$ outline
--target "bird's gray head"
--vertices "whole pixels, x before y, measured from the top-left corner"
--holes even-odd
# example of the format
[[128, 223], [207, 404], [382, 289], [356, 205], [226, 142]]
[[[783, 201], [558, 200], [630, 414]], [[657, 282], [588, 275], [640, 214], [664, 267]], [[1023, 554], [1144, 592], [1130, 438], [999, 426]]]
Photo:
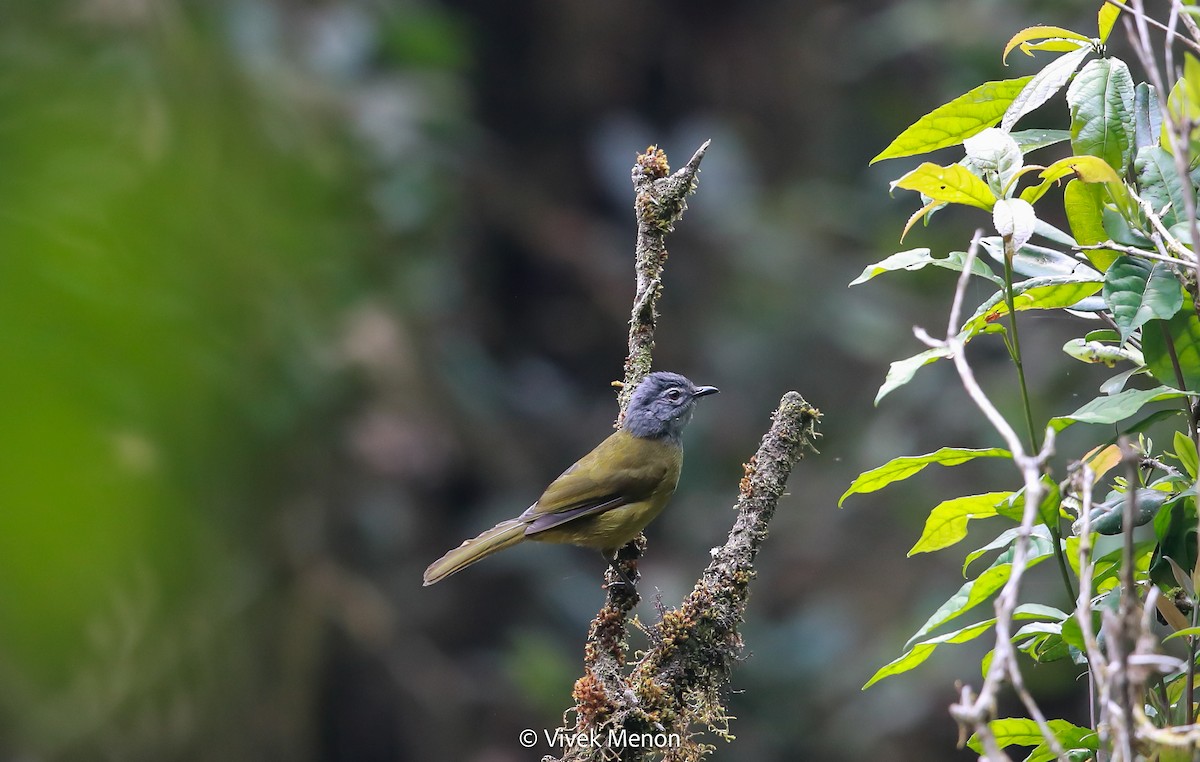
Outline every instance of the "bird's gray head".
[[622, 428], [632, 435], [643, 438], [667, 438], [678, 441], [683, 429], [691, 419], [696, 400], [701, 397], [719, 392], [717, 388], [710, 386], [697, 386], [680, 374], [659, 371], [649, 374], [635, 389], [628, 404]]

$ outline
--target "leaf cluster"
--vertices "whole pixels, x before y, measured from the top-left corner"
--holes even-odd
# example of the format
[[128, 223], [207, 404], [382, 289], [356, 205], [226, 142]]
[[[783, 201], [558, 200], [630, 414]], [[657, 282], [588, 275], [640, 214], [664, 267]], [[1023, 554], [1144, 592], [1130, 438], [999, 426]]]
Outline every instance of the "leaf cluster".
[[[1200, 390], [1200, 319], [1196, 316], [1198, 259], [1194, 251], [1200, 89], [1200, 62], [1189, 53], [1167, 94], [1136, 80], [1127, 63], [1109, 55], [1105, 45], [1123, 8], [1109, 1], [1099, 9], [1095, 37], [1052, 25], [1031, 27], [1014, 35], [1002, 52], [1052, 57], [1033, 75], [982, 84], [923, 115], [874, 158], [871, 163], [951, 149], [961, 152], [952, 164], [924, 161], [892, 182], [891, 189], [918, 193], [916, 208], [901, 232], [901, 240], [952, 204], [992, 215], [980, 221], [991, 230], [961, 250], [937, 254], [928, 248], [905, 249], [867, 266], [851, 285], [931, 266], [957, 272], [961, 299], [966, 282], [984, 282], [995, 291], [952, 327], [950, 339], [892, 363], [875, 402], [917, 378], [920, 370], [981, 338], [1002, 341], [1016, 371], [1022, 397], [1028, 452], [1038, 453], [1042, 440], [1072, 426], [1086, 426], [1090, 450], [1069, 454], [1071, 464], [1058, 475], [1046, 465], [1035, 527], [1022, 527], [1025, 488], [950, 497], [932, 508], [909, 555], [948, 550], [965, 540], [974, 521], [995, 529], [992, 538], [965, 555], [962, 586], [932, 613], [893, 661], [878, 669], [863, 687], [916, 668], [941, 647], [975, 640], [996, 630], [996, 616], [961, 625], [958, 621], [995, 597], [1011, 578], [1018, 538], [1027, 537], [1024, 569], [1057, 558], [1066, 596], [1053, 601], [1027, 601], [1004, 613], [1014, 621], [1010, 642], [1033, 664], [1065, 660], [1092, 670], [1101, 612], [1155, 595], [1167, 639], [1186, 643], [1185, 658], [1169, 662], [1142, 693], [1137, 711], [1157, 728], [1191, 726], [1197, 717], [1194, 699], [1197, 626], [1197, 394]], [[1066, 344], [1060, 363], [1101, 363], [1115, 371], [1085, 403], [1038, 420], [1028, 402], [1016, 313], [1053, 310], [1073, 317], [1081, 335]], [[1033, 747], [1026, 759], [1094, 758], [1110, 740], [1103, 732], [1059, 719], [993, 718], [988, 726], [996, 745]], [[1016, 460], [1007, 449], [947, 446], [927, 454], [898, 457], [855, 478], [839, 502], [915, 476], [931, 465], [950, 467], [982, 459]], [[1014, 128], [1043, 104], [1065, 100], [1068, 129]], [[1134, 440], [1139, 460], [1131, 469], [1119, 469], [1118, 439]], [[1167, 432], [1165, 449], [1147, 437], [1150, 427]], [[1127, 534], [1132, 552], [1102, 538]], [[1097, 624], [1088, 634], [1079, 622], [1091, 619]], [[1065, 231], [1048, 222], [1065, 218]], [[1077, 617], [1076, 600], [1089, 608]], [[994, 651], [980, 665], [986, 674]], [[968, 744], [982, 752], [977, 736]]]

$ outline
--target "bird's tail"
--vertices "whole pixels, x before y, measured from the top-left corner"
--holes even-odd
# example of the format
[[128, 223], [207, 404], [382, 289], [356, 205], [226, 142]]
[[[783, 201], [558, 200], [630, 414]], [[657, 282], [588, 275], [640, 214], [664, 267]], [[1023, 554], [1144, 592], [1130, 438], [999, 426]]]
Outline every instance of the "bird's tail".
[[433, 584], [494, 553], [521, 542], [525, 539], [526, 522], [515, 519], [505, 521], [471, 539], [465, 541], [458, 547], [450, 551], [427, 568], [423, 576], [425, 586]]

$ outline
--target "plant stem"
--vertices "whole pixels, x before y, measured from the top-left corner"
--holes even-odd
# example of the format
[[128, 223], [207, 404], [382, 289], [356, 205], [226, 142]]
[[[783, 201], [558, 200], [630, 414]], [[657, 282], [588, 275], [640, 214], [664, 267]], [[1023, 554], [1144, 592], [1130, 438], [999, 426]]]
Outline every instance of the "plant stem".
[[1009, 330], [1011, 334], [1011, 356], [1014, 362], [1018, 378], [1020, 394], [1024, 411], [1030, 452], [1035, 454], [1039, 449], [1034, 420], [1023, 367], [1012, 284], [1013, 278], [1011, 241], [1005, 240], [1004, 282], [1004, 295], [1009, 314]]
[[[1016, 369], [1029, 442], [1030, 452], [1035, 453], [1039, 450], [1033, 413], [1024, 372], [1016, 315], [1015, 302], [1012, 286], [1013, 280], [1012, 259], [1014, 254], [1011, 239], [1005, 239], [1004, 276], [1004, 295], [1009, 314], [1009, 331], [1011, 335], [1009, 350]], [[1045, 520], [1052, 539], [1057, 565], [1066, 591], [1070, 600], [1074, 601], [1075, 595], [1065, 554], [1062, 548], [1062, 537], [1060, 523], [1057, 518], [1053, 521]]]

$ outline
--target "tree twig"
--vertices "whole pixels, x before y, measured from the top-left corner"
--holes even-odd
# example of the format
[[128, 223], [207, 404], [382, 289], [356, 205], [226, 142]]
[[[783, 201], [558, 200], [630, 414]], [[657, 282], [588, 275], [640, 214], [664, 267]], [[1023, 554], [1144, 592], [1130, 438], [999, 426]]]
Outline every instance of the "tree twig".
[[[598, 658], [575, 685], [574, 735], [599, 738], [599, 746], [572, 746], [560, 762], [609, 760], [634, 761], [661, 752], [667, 761], [699, 759], [704, 747], [693, 738], [699, 728], [725, 734], [727, 721], [720, 696], [728, 686], [730, 668], [743, 647], [738, 628], [743, 619], [749, 585], [755, 574], [753, 564], [795, 462], [814, 446], [820, 414], [794, 391], [784, 395], [757, 452], [746, 465], [737, 505], [738, 515], [724, 545], [713, 552], [713, 558], [680, 608], [664, 612], [660, 622], [649, 630], [651, 645], [626, 677], [620, 659]], [[649, 743], [629, 743], [629, 739], [648, 739]], [[589, 655], [595, 645], [589, 638]]]
[[1009, 758], [999, 746], [988, 723], [995, 717], [998, 690], [1007, 679], [1036, 723], [1049, 749], [1061, 759], [1065, 753], [1037, 704], [1024, 685], [1012, 641], [1012, 616], [1017, 604], [1022, 579], [1027, 566], [1030, 538], [1034, 524], [1039, 520], [1041, 504], [1046, 492], [1041, 473], [1054, 448], [1054, 431], [1048, 427], [1040, 453], [1027, 453], [1019, 436], [980, 387], [965, 357], [965, 342], [959, 331], [961, 309], [972, 266], [980, 246], [981, 231], [976, 230], [958, 281], [947, 327], [947, 339], [938, 342], [921, 330], [918, 335], [927, 343], [947, 347], [964, 389], [1004, 440], [1024, 480], [1024, 509], [1013, 551], [1010, 576], [995, 600], [996, 621], [994, 654], [983, 683], [978, 693], [968, 686], [962, 687], [959, 700], [950, 707], [950, 713], [959, 723], [964, 735], [968, 729], [974, 732], [982, 745], [986, 758], [998, 762], [1009, 762]]
[[[720, 699], [742, 644], [737, 629], [742, 620], [749, 583], [754, 575], [753, 562], [793, 466], [807, 448], [813, 450], [820, 413], [795, 392], [786, 393], [756, 454], [747, 464], [737, 506], [739, 514], [724, 546], [714, 551], [713, 560], [680, 608], [664, 612], [660, 622], [648, 631], [652, 645], [631, 669], [626, 671], [628, 616], [639, 600], [631, 586], [619, 584], [617, 569], [606, 571], [607, 600], [591, 624], [585, 650], [584, 673], [574, 686], [574, 723], [564, 720], [572, 737], [590, 742], [570, 744], [560, 761], [639, 760], [660, 752], [669, 760], [698, 760], [706, 748], [694, 739], [698, 726], [722, 733], [727, 720]], [[637, 290], [631, 315], [625, 378], [618, 397], [621, 421], [632, 390], [650, 370], [663, 268], [666, 258], [665, 238], [684, 211], [686, 196], [693, 190], [699, 165], [709, 144], [705, 142], [682, 169], [671, 175], [664, 153], [654, 146], [639, 156], [633, 171], [638, 229], [636, 256]], [[637, 562], [646, 544], [643, 536], [618, 551], [617, 565], [628, 578], [636, 580]]]
[[708, 140], [699, 148], [684, 167], [672, 174], [665, 153], [654, 145], [638, 156], [631, 173], [635, 191], [635, 213], [637, 221], [637, 237], [635, 249], [636, 291], [631, 313], [625, 374], [618, 396], [620, 412], [616, 424], [622, 421], [632, 391], [651, 370], [657, 315], [657, 301], [662, 289], [661, 277], [667, 257], [665, 238], [686, 209], [686, 198], [696, 187], [700, 164], [710, 144]]

